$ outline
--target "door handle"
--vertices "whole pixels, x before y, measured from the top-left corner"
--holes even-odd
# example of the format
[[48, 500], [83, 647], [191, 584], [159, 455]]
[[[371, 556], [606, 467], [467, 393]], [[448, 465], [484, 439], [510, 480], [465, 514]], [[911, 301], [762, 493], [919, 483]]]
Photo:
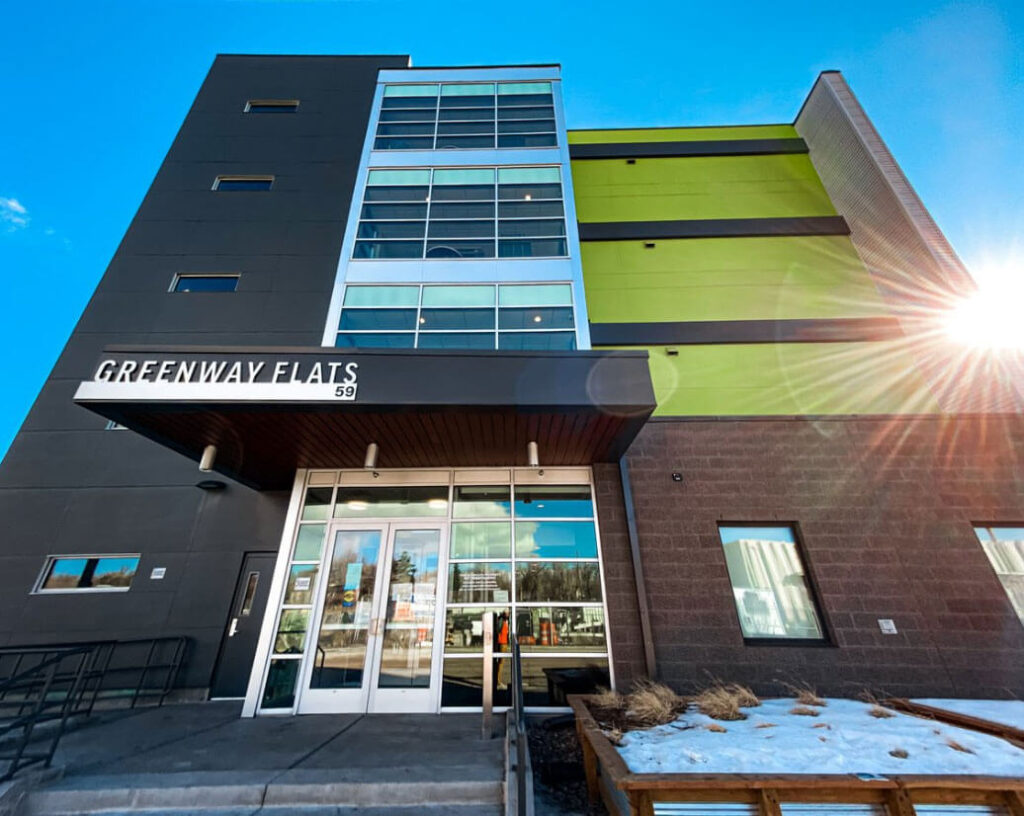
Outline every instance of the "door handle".
[[372, 618], [370, 626], [370, 635], [375, 636], [380, 635], [380, 618]]
[[234, 636], [237, 632], [238, 622], [238, 618], [236, 617], [232, 619], [229, 630], [228, 635], [229, 638]]

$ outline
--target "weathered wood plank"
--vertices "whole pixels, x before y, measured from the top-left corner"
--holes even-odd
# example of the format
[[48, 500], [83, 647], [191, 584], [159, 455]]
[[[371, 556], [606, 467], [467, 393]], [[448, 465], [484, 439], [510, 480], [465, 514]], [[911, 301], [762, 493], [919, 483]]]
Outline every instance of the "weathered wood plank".
[[1024, 748], [1024, 729], [1016, 728], [1005, 724], [968, 715], [937, 707], [911, 701], [904, 698], [890, 698], [883, 701], [883, 705], [912, 714], [956, 726], [978, 731], [1006, 739], [1018, 747]]
[[1006, 806], [1012, 816], [1024, 816], [1024, 790], [1015, 790], [1006, 792], [1005, 797]]
[[758, 806], [760, 816], [782, 816], [779, 800], [772, 791], [765, 789], [760, 789]]

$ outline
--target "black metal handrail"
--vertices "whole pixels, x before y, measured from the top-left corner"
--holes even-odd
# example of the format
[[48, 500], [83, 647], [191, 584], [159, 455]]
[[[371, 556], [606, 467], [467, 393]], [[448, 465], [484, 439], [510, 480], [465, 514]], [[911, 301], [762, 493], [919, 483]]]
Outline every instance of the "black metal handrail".
[[[93, 650], [89, 647], [47, 651], [46, 656], [23, 671], [19, 671], [0, 681], [0, 761], [8, 764], [0, 776], [0, 782], [6, 781], [19, 771], [36, 763], [48, 768], [70, 715], [76, 712], [83, 700], [84, 682], [90, 667]], [[36, 727], [49, 722], [58, 723], [40, 737]], [[14, 664], [20, 669], [22, 660]]]
[[[5, 781], [24, 768], [39, 763], [48, 768], [70, 716], [90, 716], [97, 702], [109, 700], [134, 709], [141, 699], [156, 698], [155, 705], [161, 705], [174, 686], [187, 653], [189, 639], [182, 635], [121, 641], [96, 641], [87, 643], [40, 646], [8, 647], [0, 649], [0, 763], [7, 761], [6, 769], [0, 764], [0, 781]], [[36, 729], [44, 723], [56, 723], [42, 731]]]
[[516, 782], [516, 813], [520, 816], [533, 816], [533, 792], [530, 778], [532, 774], [526, 730], [521, 650], [517, 636], [513, 632], [510, 636], [511, 656], [511, 686], [512, 704], [509, 710], [507, 725], [507, 738], [510, 748], [514, 746], [515, 754]]

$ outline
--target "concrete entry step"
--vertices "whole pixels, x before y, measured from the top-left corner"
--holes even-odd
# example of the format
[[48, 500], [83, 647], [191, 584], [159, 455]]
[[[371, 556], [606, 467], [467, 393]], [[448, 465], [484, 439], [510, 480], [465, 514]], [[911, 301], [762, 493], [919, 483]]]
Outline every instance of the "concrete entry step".
[[458, 778], [473, 775], [473, 769], [451, 766], [439, 775], [447, 778], [428, 780], [418, 769], [397, 767], [373, 769], [380, 775], [376, 781], [354, 781], [353, 776], [368, 777], [366, 768], [357, 773], [340, 770], [285, 772], [278, 779], [268, 782], [263, 774], [225, 772], [147, 775], [125, 775], [73, 777], [32, 792], [28, 795], [26, 812], [27, 816], [56, 816], [60, 814], [170, 811], [201, 812], [220, 810], [255, 812], [262, 808], [268, 812], [309, 808], [331, 812], [339, 808], [453, 806], [477, 807], [497, 804], [503, 800], [502, 780]]
[[384, 813], [465, 816], [500, 812], [504, 791], [503, 739], [481, 740], [479, 715], [322, 715], [298, 717], [241, 719], [235, 704], [172, 705], [98, 722], [64, 737], [54, 763], [65, 775], [30, 791], [23, 810], [25, 816], [58, 816], [71, 813], [118, 814], [138, 813], [159, 814], [203, 813], [212, 816], [235, 816], [243, 813], [371, 816]]
[[[144, 811], [145, 816], [192, 816], [197, 813], [203, 816], [418, 816], [422, 814], [426, 816], [503, 816], [504, 806], [472, 805], [415, 805], [413, 806], [354, 808], [356, 807], [318, 806], [285, 807], [271, 806], [256, 809], [250, 808], [177, 809], [169, 810], [161, 809]], [[100, 816], [139, 816], [140, 810], [109, 810], [93, 812]]]

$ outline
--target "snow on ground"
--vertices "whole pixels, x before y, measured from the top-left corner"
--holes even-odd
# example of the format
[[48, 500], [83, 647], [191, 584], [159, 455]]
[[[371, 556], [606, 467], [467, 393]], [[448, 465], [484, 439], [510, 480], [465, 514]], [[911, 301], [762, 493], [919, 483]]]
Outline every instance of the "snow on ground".
[[919, 703], [994, 722], [1020, 729], [1024, 729], [1024, 701], [1016, 700], [980, 700], [932, 698], [922, 698], [912, 701]]
[[[979, 774], [1024, 777], [1024, 751], [999, 738], [896, 712], [889, 719], [869, 716], [871, 706], [858, 701], [830, 698], [817, 717], [788, 714], [797, 703], [792, 699], [763, 700], [762, 706], [744, 709], [746, 721], [717, 721], [697, 712], [693, 706], [673, 722], [663, 726], [625, 733], [619, 750], [631, 771], [642, 773], [818, 773], [890, 775], [903, 774]], [[953, 741], [973, 753], [953, 749], [946, 741]], [[906, 759], [891, 755], [890, 751], [906, 751]], [[708, 725], [727, 729], [724, 733], [708, 730]]]

